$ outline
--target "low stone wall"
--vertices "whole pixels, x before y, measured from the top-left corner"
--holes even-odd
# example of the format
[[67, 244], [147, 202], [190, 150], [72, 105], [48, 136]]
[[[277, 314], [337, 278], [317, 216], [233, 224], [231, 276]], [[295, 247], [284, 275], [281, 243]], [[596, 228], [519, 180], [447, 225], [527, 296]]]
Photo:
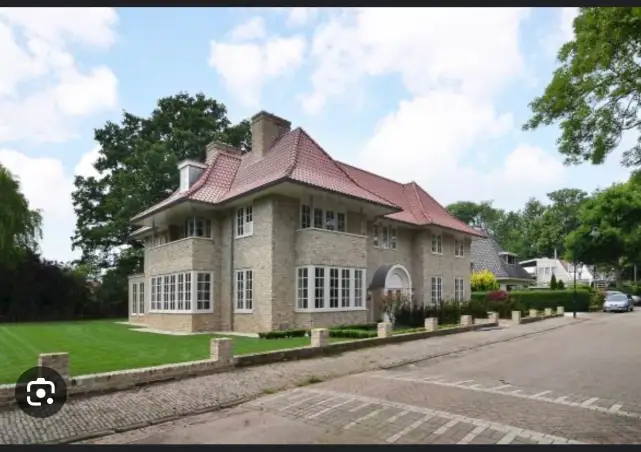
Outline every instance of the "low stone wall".
[[562, 317], [565, 315], [563, 314], [553, 314], [549, 315], [541, 315], [534, 317], [522, 317], [520, 321], [520, 324], [527, 324], [539, 321], [553, 318]]

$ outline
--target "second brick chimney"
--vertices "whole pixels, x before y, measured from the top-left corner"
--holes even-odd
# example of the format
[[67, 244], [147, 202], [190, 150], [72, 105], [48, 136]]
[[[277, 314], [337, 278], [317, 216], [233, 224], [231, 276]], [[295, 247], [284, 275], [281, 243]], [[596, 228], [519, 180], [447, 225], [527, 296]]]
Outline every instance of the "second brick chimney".
[[264, 111], [261, 111], [251, 118], [252, 153], [262, 158], [266, 152], [273, 146], [277, 139], [291, 130], [291, 123], [284, 119]]

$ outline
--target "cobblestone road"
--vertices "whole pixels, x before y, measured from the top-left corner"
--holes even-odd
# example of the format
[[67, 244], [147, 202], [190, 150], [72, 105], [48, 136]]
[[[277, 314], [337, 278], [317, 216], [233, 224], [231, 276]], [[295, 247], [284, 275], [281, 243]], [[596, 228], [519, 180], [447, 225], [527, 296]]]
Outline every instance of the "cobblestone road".
[[[641, 369], [641, 353], [637, 348], [641, 335], [641, 312], [622, 315], [594, 315], [591, 320], [568, 327], [497, 343], [407, 365], [358, 373], [261, 397], [234, 408], [88, 441], [94, 443], [167, 443], [247, 443], [300, 443], [546, 444], [600, 443], [605, 444], [641, 444], [641, 396], [636, 381]], [[468, 333], [457, 340], [477, 344], [481, 337], [491, 337], [490, 333]], [[572, 321], [560, 319], [558, 325]], [[507, 334], [505, 329], [494, 333]], [[431, 342], [422, 341], [424, 347]]]
[[42, 420], [29, 417], [17, 409], [0, 412], [0, 443], [15, 444], [54, 442], [67, 442], [83, 439], [93, 435], [98, 436], [172, 420], [184, 416], [215, 410], [223, 406], [269, 393], [295, 387], [312, 381], [327, 380], [355, 373], [399, 366], [410, 363], [516, 339], [529, 335], [546, 335], [545, 331], [581, 328], [581, 324], [566, 318], [559, 318], [517, 327], [488, 331], [474, 332], [355, 351], [332, 357], [268, 365], [173, 382], [153, 385], [130, 391], [125, 391], [86, 398], [71, 399], [56, 416]]

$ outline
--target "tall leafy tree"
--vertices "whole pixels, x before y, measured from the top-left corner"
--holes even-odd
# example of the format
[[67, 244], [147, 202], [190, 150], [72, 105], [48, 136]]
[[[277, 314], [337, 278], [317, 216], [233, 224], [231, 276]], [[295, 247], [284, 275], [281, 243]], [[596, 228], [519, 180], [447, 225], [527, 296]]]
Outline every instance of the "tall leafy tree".
[[568, 235], [579, 226], [580, 222], [578, 216], [578, 212], [581, 206], [588, 197], [587, 193], [578, 189], [561, 189], [547, 194], [551, 202], [543, 214], [540, 219], [540, 233], [538, 239], [538, 250], [544, 254], [552, 256], [556, 250], [558, 256], [563, 256], [565, 252], [565, 241]]
[[[523, 126], [527, 130], [554, 123], [559, 123], [562, 133], [558, 143], [560, 153], [565, 156], [567, 163], [580, 163], [586, 161], [596, 164], [602, 163], [610, 152], [619, 145], [623, 133], [630, 130], [641, 131], [641, 119], [638, 115], [641, 97], [641, 7], [582, 7], [573, 25], [576, 39], [564, 44], [558, 52], [559, 65], [541, 97], [536, 97], [530, 105], [534, 116]], [[623, 164], [630, 166], [641, 166], [641, 140], [624, 150]]]
[[617, 285], [621, 283], [621, 273], [626, 266], [635, 261], [641, 256], [641, 187], [630, 181], [626, 183], [617, 184], [596, 193], [582, 205], [578, 212], [578, 227], [568, 235], [566, 242], [566, 256], [573, 261], [593, 265], [605, 265], [613, 269], [616, 277]]
[[42, 238], [42, 218], [40, 212], [29, 208], [28, 202], [20, 190], [20, 183], [5, 166], [0, 165], [0, 211], [0, 262], [9, 265], [26, 251], [35, 251], [38, 246], [38, 240]]
[[[200, 93], [194, 96], [182, 92], [176, 95], [159, 99], [151, 115], [143, 117], [124, 111], [121, 123], [107, 122], [102, 128], [95, 130], [95, 140], [100, 144], [101, 152], [94, 166], [99, 173], [98, 177], [76, 177], [73, 203], [77, 216], [76, 229], [72, 245], [83, 250], [83, 261], [90, 261], [104, 268], [113, 266], [122, 261], [117, 250], [126, 243], [133, 229], [129, 221], [137, 213], [161, 201], [178, 187], [179, 179], [177, 164], [184, 159], [204, 160], [206, 144], [214, 140], [219, 140], [249, 151], [251, 145], [248, 120], [233, 126], [228, 119], [226, 108], [223, 104]], [[127, 254], [126, 260], [140, 263], [142, 254], [139, 245], [133, 244], [133, 250]]]

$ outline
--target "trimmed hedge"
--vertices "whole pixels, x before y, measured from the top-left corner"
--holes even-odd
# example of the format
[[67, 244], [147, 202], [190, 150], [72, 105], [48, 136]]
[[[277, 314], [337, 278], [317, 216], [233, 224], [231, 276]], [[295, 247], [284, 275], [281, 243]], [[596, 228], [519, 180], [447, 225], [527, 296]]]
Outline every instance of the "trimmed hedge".
[[366, 323], [368, 324], [363, 324], [343, 325], [333, 326], [328, 329], [333, 330], [331, 329], [339, 330], [343, 330], [347, 329], [352, 330], [361, 330], [372, 331], [370, 330], [376, 331], [377, 329], [377, 323]]
[[333, 329], [335, 328], [329, 330], [329, 337], [346, 338], [350, 338], [361, 339], [377, 337], [378, 333], [374, 331], [362, 329]]
[[[539, 290], [513, 291], [509, 292], [507, 300], [503, 301], [496, 300], [490, 301], [490, 298], [496, 298], [494, 293], [490, 292], [475, 292], [471, 294], [472, 300], [481, 303], [486, 302], [488, 311], [498, 311], [501, 318], [510, 318], [508, 314], [513, 310], [519, 310], [523, 313], [527, 313], [531, 309], [543, 310], [547, 308], [555, 309], [559, 306], [563, 306], [566, 312], [573, 310], [573, 303], [574, 291], [571, 289], [567, 290]], [[576, 295], [576, 309], [580, 312], [588, 312], [590, 307], [598, 296], [593, 291], [577, 288]]]
[[472, 301], [464, 302], [445, 302], [433, 305], [416, 306], [406, 305], [397, 307], [393, 314], [396, 325], [402, 325], [407, 328], [413, 328], [424, 327], [424, 322], [426, 318], [437, 318], [440, 325], [449, 324], [459, 324], [461, 315], [471, 315], [475, 318], [486, 318], [488, 313], [484, 302]]
[[259, 338], [264, 339], [280, 339], [287, 338], [304, 337], [310, 335], [310, 330], [300, 329], [298, 330], [285, 330], [281, 331], [261, 332], [258, 333]]

